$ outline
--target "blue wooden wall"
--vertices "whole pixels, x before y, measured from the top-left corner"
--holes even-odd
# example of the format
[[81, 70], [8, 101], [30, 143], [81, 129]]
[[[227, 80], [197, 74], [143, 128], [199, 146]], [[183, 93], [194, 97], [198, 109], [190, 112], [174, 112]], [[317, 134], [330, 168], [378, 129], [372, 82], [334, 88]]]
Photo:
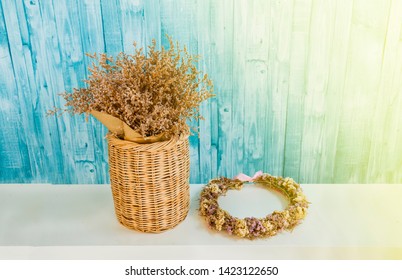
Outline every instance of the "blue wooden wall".
[[402, 0], [373, 1], [311, 0], [268, 1], [264, 0], [174, 0], [0, 0], [0, 183], [37, 182], [64, 183], [108, 183], [107, 145], [104, 137], [106, 130], [91, 117], [87, 123], [82, 116], [45, 117], [47, 109], [64, 104], [57, 93], [83, 86], [89, 61], [84, 53], [103, 52], [114, 55], [121, 51], [131, 52], [133, 40], [145, 47], [155, 37], [159, 46], [167, 44], [164, 34], [168, 34], [204, 58], [197, 67], [210, 74], [214, 81], [217, 97], [202, 105], [201, 111], [207, 120], [200, 122], [200, 138], [191, 137], [191, 183], [202, 183], [218, 175], [232, 176], [240, 172], [252, 173], [260, 169], [276, 175], [290, 176], [304, 183], [334, 182], [371, 183], [377, 182], [402, 183], [402, 31]]

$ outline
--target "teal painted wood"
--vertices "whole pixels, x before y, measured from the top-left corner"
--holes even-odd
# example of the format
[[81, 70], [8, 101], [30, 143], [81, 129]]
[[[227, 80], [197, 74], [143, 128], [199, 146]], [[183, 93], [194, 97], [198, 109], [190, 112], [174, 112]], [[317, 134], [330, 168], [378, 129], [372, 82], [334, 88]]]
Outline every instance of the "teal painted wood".
[[[292, 159], [288, 160], [285, 167], [286, 151], [286, 141], [287, 137], [292, 135], [286, 133], [288, 116], [287, 111], [290, 104], [288, 104], [288, 97], [291, 89], [290, 78], [290, 54], [292, 38], [292, 26], [293, 2], [289, 1], [272, 1], [270, 8], [269, 34], [268, 65], [268, 74], [267, 76], [269, 88], [269, 93], [267, 99], [267, 129], [265, 133], [265, 170], [273, 174], [285, 174], [289, 176], [288, 169], [292, 167]], [[303, 55], [293, 57], [293, 62], [303, 62]], [[298, 41], [294, 39], [294, 45], [303, 46], [303, 42]], [[304, 26], [295, 20], [299, 28]], [[293, 172], [292, 176], [297, 175], [297, 172]], [[291, 77], [297, 77], [295, 74]]]
[[[196, 4], [197, 2], [193, 0], [167, 0], [165, 1], [160, 1], [161, 34], [167, 34], [174, 36], [174, 40], [179, 41], [182, 46], [185, 45], [190, 53], [198, 53], [198, 41], [197, 36], [198, 32]], [[194, 135], [189, 138], [190, 146], [191, 167], [190, 172], [190, 182], [200, 182], [200, 142], [197, 135]], [[163, 35], [162, 36], [162, 44], [166, 49], [168, 46], [168, 39]], [[192, 123], [191, 125], [198, 126], [198, 123]]]
[[199, 123], [200, 136], [190, 136], [191, 183], [203, 183], [216, 176], [233, 176], [240, 172], [253, 173], [260, 169], [276, 175], [290, 176], [304, 183], [367, 182], [401, 183], [402, 179], [402, 85], [401, 2], [397, 0], [379, 2], [330, 0], [326, 1], [298, 0], [285, 1], [181, 0], [96, 0], [92, 1], [0, 0], [0, 183], [33, 182], [68, 183], [105, 183], [109, 181], [107, 152], [106, 129], [92, 117], [86, 122], [84, 116], [45, 117], [47, 110], [64, 103], [57, 93], [83, 86], [90, 60], [84, 53], [105, 52], [112, 56], [122, 51], [131, 52], [133, 40], [145, 48], [155, 37], [158, 47], [167, 45], [166, 33], [188, 47], [189, 51], [203, 57], [197, 67], [209, 74], [215, 84], [216, 98], [202, 104], [200, 110], [205, 119]]
[[[83, 53], [94, 52], [105, 52], [105, 41], [103, 36], [99, 36], [99, 34], [103, 34], [103, 26], [100, 0], [96, 1], [77, 1], [78, 7], [80, 27], [81, 41], [82, 49]], [[104, 126], [92, 118], [90, 118], [88, 129], [89, 137], [92, 141], [83, 145], [91, 146], [91, 152], [93, 151], [92, 161], [81, 161], [90, 179], [96, 182], [108, 182], [109, 180], [107, 152], [107, 145], [104, 140], [104, 136], [107, 132]], [[83, 56], [83, 61], [85, 64], [85, 70], [91, 64], [90, 60], [87, 56]], [[85, 71], [85, 79], [87, 76], [87, 71]]]
[[[302, 149], [302, 145], [304, 122], [304, 104], [306, 92], [306, 83], [305, 76], [308, 51], [303, 52], [299, 50], [299, 46], [303, 46], [308, 49], [309, 46], [307, 30], [310, 30], [310, 21], [304, 21], [300, 20], [310, 18], [309, 13], [311, 13], [311, 1], [300, 1], [286, 7], [282, 7], [283, 12], [287, 13], [285, 17], [287, 19], [284, 24], [287, 32], [279, 36], [289, 36], [282, 39], [287, 43], [282, 51], [282, 61], [278, 62], [283, 65], [283, 79], [289, 83], [287, 90], [284, 84], [283, 90], [287, 91], [285, 129], [285, 138], [283, 170], [285, 176], [289, 176], [295, 178], [298, 182], [300, 178], [300, 173]], [[298, 24], [298, 29], [294, 30], [292, 26], [293, 24], [291, 17], [292, 12], [295, 14], [294, 19]], [[303, 5], [307, 5], [307, 9], [304, 9]], [[281, 95], [281, 89], [277, 94]], [[295, 16], [300, 14], [300, 18]]]
[[27, 148], [25, 138], [20, 138], [20, 127], [19, 118], [20, 110], [18, 104], [18, 96], [16, 96], [17, 86], [13, 67], [11, 54], [9, 46], [9, 41], [3, 7], [2, 3], [0, 3], [0, 64], [1, 68], [0, 83], [0, 122], [2, 125], [0, 132], [0, 177], [10, 179], [9, 174], [11, 174], [19, 180], [23, 182], [31, 180], [33, 176], [30, 168], [30, 164], [27, 162], [26, 157], [22, 157], [21, 154], [27, 154]]
[[328, 102], [327, 87], [329, 80], [332, 41], [335, 19], [336, 2], [331, 0], [326, 1], [311, 2], [311, 20], [309, 24], [309, 28], [310, 40], [315, 42], [309, 48], [311, 55], [305, 58], [305, 68], [303, 72], [307, 72], [307, 78], [305, 79], [304, 106], [304, 125], [301, 131], [300, 150], [301, 148], [300, 161], [299, 180], [317, 182], [320, 172], [321, 164], [320, 160], [322, 151], [322, 145], [324, 136], [322, 132], [325, 127], [326, 110], [331, 109], [326, 107], [326, 102]]
[[[247, 3], [245, 11], [245, 32], [239, 32], [242, 36], [245, 43], [244, 54], [245, 72], [244, 85], [245, 89], [244, 96], [244, 150], [243, 154], [244, 158], [243, 166], [245, 165], [244, 171], [248, 174], [260, 170], [265, 170], [265, 156], [264, 152], [267, 127], [268, 113], [266, 109], [269, 105], [266, 96], [269, 95], [268, 80], [268, 61], [269, 53], [267, 52], [269, 44], [269, 17], [255, 17], [254, 15], [260, 13], [267, 14], [270, 10], [270, 2], [262, 0]], [[247, 32], [247, 30], [254, 30], [254, 32]]]

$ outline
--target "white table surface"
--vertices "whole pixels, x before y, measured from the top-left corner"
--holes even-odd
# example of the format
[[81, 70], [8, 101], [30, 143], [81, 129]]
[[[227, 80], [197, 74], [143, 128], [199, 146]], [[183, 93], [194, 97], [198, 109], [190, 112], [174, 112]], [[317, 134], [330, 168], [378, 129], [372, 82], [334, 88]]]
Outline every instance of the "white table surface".
[[[402, 259], [402, 185], [334, 185], [302, 185], [303, 190], [311, 204], [306, 219], [291, 232], [284, 232], [270, 239], [246, 240], [236, 238], [209, 230], [197, 211], [199, 194], [203, 185], [191, 185], [191, 206], [189, 214], [185, 220], [174, 229], [158, 234], [147, 234], [130, 230], [120, 225], [115, 217], [110, 185], [0, 185], [0, 259]], [[227, 196], [218, 199], [222, 208], [239, 217], [253, 216], [262, 217], [276, 210], [280, 210], [286, 207], [286, 201], [278, 194], [251, 184], [246, 186], [240, 191], [229, 191]]]

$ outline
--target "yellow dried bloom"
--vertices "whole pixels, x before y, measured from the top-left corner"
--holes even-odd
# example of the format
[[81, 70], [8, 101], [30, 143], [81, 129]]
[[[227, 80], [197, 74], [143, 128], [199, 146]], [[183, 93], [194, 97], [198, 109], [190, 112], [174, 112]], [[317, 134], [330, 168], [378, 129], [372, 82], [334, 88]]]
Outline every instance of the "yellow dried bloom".
[[293, 198], [293, 201], [296, 202], [302, 202], [306, 201], [306, 198], [304, 194], [299, 192], [295, 198]]
[[306, 215], [306, 213], [305, 208], [298, 206], [297, 205], [295, 218], [298, 219], [303, 219]]
[[224, 211], [220, 209], [218, 209], [215, 214], [216, 218], [215, 225], [217, 230], [220, 231], [222, 230], [222, 227], [225, 221], [225, 218]]
[[215, 184], [213, 185], [211, 185], [210, 188], [210, 192], [214, 194], [220, 194], [222, 192], [220, 188]]
[[265, 220], [263, 220], [262, 223], [264, 227], [265, 227], [267, 231], [272, 231], [274, 227], [269, 221]]
[[245, 220], [238, 219], [236, 222], [235, 227], [236, 225], [234, 233], [236, 234], [240, 237], [245, 237], [248, 233], [248, 228]]

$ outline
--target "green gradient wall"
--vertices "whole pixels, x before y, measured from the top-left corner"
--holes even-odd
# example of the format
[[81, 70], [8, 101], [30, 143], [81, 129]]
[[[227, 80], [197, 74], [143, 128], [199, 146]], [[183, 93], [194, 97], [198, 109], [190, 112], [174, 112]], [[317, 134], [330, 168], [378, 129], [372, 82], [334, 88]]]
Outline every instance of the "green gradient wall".
[[260, 169], [275, 175], [290, 176], [303, 183], [373, 183], [377, 182], [402, 183], [402, 1], [347, 0], [241, 1], [188, 0], [132, 1], [125, 0], [79, 1], [43, 1], [0, 0], [0, 182], [107, 183], [109, 179], [104, 127], [91, 118], [87, 124], [83, 117], [45, 118], [46, 110], [63, 103], [56, 93], [83, 85], [88, 60], [83, 54], [87, 52], [105, 52], [115, 54], [121, 51], [131, 52], [133, 39], [145, 47], [154, 37], [165, 46], [165, 32], [187, 46], [192, 53], [198, 53], [204, 58], [198, 66], [214, 79], [217, 97], [202, 106], [201, 111], [207, 120], [200, 123], [200, 138], [191, 137], [191, 183], [203, 183], [216, 176], [233, 176], [240, 172], [253, 173]]

